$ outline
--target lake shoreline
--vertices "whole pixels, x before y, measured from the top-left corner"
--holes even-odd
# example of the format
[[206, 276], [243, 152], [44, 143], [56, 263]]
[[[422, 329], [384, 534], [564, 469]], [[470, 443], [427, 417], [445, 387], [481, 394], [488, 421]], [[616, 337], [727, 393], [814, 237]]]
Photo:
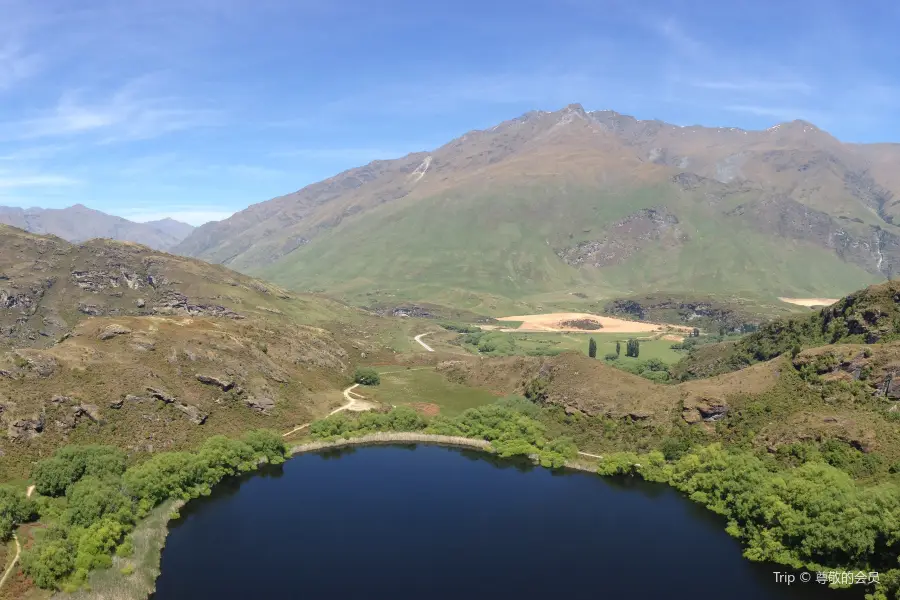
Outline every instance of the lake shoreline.
[[[148, 600], [155, 592], [155, 580], [160, 574], [159, 567], [167, 536], [170, 530], [169, 523], [170, 517], [190, 501], [168, 501], [153, 511], [159, 515], [154, 519], [148, 519], [135, 531], [136, 535], [149, 538], [140, 561], [126, 560], [115, 556], [113, 568], [91, 573], [92, 591], [82, 590], [73, 594], [60, 592], [53, 595], [53, 599], [101, 600], [109, 589], [116, 589], [121, 600]], [[349, 446], [373, 446], [412, 443], [474, 449], [491, 454], [491, 445], [488, 441], [454, 436], [401, 432], [382, 432], [354, 438], [346, 438], [330, 441], [317, 441], [300, 444], [288, 448], [285, 456], [287, 460], [296, 455]], [[124, 574], [119, 569], [128, 563], [136, 567], [132, 573]]]
[[491, 453], [491, 443], [485, 440], [453, 436], [407, 432], [379, 432], [352, 438], [342, 438], [337, 440], [308, 442], [294, 446], [288, 449], [287, 456], [319, 451], [319, 450], [352, 446], [381, 445], [389, 445], [399, 443], [417, 443], [455, 447], [473, 448]]

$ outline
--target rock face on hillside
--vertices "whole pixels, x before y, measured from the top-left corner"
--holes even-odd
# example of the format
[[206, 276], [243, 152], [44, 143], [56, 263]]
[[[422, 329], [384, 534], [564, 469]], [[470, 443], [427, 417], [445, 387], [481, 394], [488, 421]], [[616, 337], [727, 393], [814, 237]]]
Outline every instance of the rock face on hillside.
[[575, 266], [589, 265], [595, 267], [602, 267], [621, 264], [625, 262], [647, 245], [651, 244], [674, 248], [688, 240], [688, 235], [678, 228], [679, 220], [664, 207], [643, 209], [606, 227], [602, 238], [579, 243], [576, 247], [557, 250], [557, 255], [566, 263]]
[[[35, 236], [0, 224], [0, 345], [47, 347], [62, 337], [84, 318], [151, 315], [244, 319], [251, 314], [279, 315], [283, 312], [274, 304], [290, 297], [283, 289], [198, 261], [159, 253], [145, 247], [97, 239], [81, 245], [73, 245], [59, 238]], [[128, 335], [113, 321], [97, 334], [106, 340]]]

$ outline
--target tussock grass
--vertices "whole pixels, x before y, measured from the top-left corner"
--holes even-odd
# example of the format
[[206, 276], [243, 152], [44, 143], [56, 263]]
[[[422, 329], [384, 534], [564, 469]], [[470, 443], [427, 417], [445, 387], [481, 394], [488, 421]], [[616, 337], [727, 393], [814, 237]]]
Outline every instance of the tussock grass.
[[144, 600], [155, 591], [155, 582], [160, 574], [160, 564], [161, 554], [168, 532], [168, 523], [173, 513], [177, 511], [185, 504], [182, 500], [165, 502], [154, 509], [147, 518], [141, 521], [130, 536], [133, 542], [134, 550], [132, 556], [125, 558], [114, 555], [112, 568], [91, 572], [88, 581], [89, 590], [83, 590], [70, 594], [61, 592], [53, 596], [51, 600]]

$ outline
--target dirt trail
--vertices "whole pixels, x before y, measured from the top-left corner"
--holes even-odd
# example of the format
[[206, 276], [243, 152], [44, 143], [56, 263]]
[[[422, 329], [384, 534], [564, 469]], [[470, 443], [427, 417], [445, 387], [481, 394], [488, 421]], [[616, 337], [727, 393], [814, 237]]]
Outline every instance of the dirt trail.
[[6, 570], [0, 578], [0, 589], [1, 589], [10, 575], [14, 570], [18, 562], [20, 555], [21, 551], [21, 547], [18, 540], [17, 535], [13, 532], [13, 539], [15, 543], [16, 548], [16, 552], [14, 557], [12, 561]]
[[584, 456], [600, 459], [604, 458], [600, 455], [593, 454], [579, 451], [578, 454]]
[[[8, 578], [14, 570], [20, 557], [21, 551], [21, 547], [16, 533], [13, 533], [12, 537], [15, 543], [16, 551], [12, 561], [0, 578], [0, 590], [2, 588]], [[26, 494], [26, 498], [30, 498], [35, 490], [35, 485], [32, 485], [27, 488]]]
[[421, 340], [422, 337], [426, 335], [430, 335], [431, 331], [427, 333], [420, 334], [414, 337], [415, 341], [419, 343], [422, 347], [424, 347], [426, 351], [430, 352], [434, 352], [434, 349]]
[[[327, 417], [346, 410], [357, 412], [366, 411], [376, 407], [376, 404], [367, 400], [359, 394], [352, 391], [361, 384], [356, 383], [342, 391], [343, 395], [347, 403], [330, 412]], [[282, 437], [287, 437], [310, 426], [312, 423], [306, 423], [284, 433]]]
[[[671, 330], [678, 331], [691, 331], [689, 327], [632, 321], [584, 313], [548, 313], [540, 314], [498, 317], [498, 321], [519, 321], [523, 323], [517, 328], [505, 328], [500, 330], [507, 332], [573, 332], [603, 334], [601, 333], [631, 333], [658, 332]], [[592, 320], [600, 323], [602, 328], [594, 330], [581, 329], [562, 325], [566, 321], [576, 321], [579, 320]]]

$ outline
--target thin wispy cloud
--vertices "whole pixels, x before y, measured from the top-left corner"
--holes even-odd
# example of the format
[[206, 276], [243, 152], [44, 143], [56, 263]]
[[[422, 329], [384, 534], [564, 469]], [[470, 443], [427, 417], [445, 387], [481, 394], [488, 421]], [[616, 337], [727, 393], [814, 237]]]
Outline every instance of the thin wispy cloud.
[[17, 121], [0, 123], [0, 139], [15, 140], [27, 140], [88, 134], [97, 134], [101, 142], [109, 142], [148, 139], [183, 130], [216, 124], [221, 115], [215, 111], [181, 107], [177, 99], [161, 96], [153, 96], [144, 80], [136, 80], [127, 84], [108, 97], [92, 100], [86, 98], [87, 94], [82, 91], [65, 91], [54, 108], [39, 116]]
[[669, 42], [676, 52], [682, 55], [694, 58], [700, 58], [706, 56], [708, 52], [707, 46], [701, 41], [688, 33], [679, 21], [673, 17], [670, 17], [665, 19], [652, 21], [652, 27]]
[[690, 85], [700, 88], [734, 92], [763, 93], [769, 93], [792, 92], [806, 95], [813, 93], [815, 88], [811, 85], [802, 81], [769, 80], [763, 79], [733, 79], [729, 80], [711, 80], [689, 81]]
[[35, 75], [39, 68], [41, 59], [37, 53], [26, 52], [19, 44], [11, 41], [0, 43], [0, 92], [4, 92], [20, 82], [25, 80]]
[[56, 175], [19, 175], [5, 174], [0, 171], [0, 188], [6, 189], [23, 188], [54, 188], [72, 186], [80, 184], [79, 180], [64, 176]]
[[465, 0], [452, 5], [396, 0], [384, 6], [357, 0], [329, 3], [313, 0], [79, 0], [0, 0], [0, 178], [0, 202], [65, 205], [81, 202], [112, 213], [134, 208], [151, 217], [178, 213], [195, 222], [283, 194], [367, 162], [435, 148], [470, 130], [486, 128], [530, 110], [554, 110], [576, 101], [590, 108], [608, 108], [644, 119], [757, 129], [795, 118], [807, 119], [850, 141], [900, 139], [896, 108], [900, 101], [900, 81], [894, 67], [900, 55], [886, 7], [864, 11], [849, 3], [802, 0], [784, 5], [686, 2], [599, 3], [586, 0], [540, 1], [528, 12], [510, 0], [484, 5]]

